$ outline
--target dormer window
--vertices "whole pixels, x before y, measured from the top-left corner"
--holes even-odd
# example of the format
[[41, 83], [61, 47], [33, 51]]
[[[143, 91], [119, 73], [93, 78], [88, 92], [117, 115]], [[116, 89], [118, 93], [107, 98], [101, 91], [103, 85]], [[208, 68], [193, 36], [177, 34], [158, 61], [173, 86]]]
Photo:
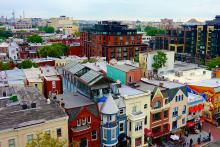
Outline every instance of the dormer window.
[[79, 118], [77, 121], [77, 126], [81, 126], [81, 120]]
[[162, 108], [161, 107], [161, 103], [162, 102], [158, 101], [154, 104], [154, 109]]
[[86, 118], [83, 118], [82, 121], [82, 125], [85, 125], [86, 123]]

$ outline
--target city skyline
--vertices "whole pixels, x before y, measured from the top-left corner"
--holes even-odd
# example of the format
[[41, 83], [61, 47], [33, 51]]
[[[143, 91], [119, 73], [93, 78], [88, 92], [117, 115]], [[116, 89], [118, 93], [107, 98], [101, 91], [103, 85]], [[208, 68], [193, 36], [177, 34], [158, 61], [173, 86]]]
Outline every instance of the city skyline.
[[1, 4], [0, 16], [7, 16], [9, 19], [13, 10], [15, 11], [17, 19], [18, 17], [23, 16], [23, 12], [25, 12], [25, 17], [40, 17], [44, 18], [57, 17], [61, 15], [72, 17], [75, 19], [84, 20], [132, 20], [153, 21], [157, 21], [163, 18], [171, 18], [177, 21], [186, 21], [192, 18], [195, 18], [202, 21], [213, 19], [215, 15], [220, 14], [220, 2], [216, 0], [187, 0], [183, 1], [169, 0], [165, 1], [161, 0], [150, 1], [142, 0], [135, 1], [129, 0], [80, 0], [82, 1], [68, 0], [57, 1], [49, 0], [45, 1], [41, 0], [36, 1], [32, 0], [27, 1], [25, 0], [9, 0], [7, 1], [2, 1]]

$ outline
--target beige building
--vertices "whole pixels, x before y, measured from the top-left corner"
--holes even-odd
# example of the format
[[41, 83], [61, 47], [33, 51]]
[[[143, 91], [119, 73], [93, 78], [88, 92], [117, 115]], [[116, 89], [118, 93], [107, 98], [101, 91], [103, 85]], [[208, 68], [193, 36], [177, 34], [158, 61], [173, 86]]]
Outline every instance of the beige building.
[[[6, 92], [6, 96], [0, 95], [0, 101], [5, 101], [7, 105], [0, 105], [1, 109], [0, 110], [0, 121], [1, 119], [0, 126], [0, 147], [25, 147], [26, 144], [34, 139], [38, 133], [45, 132], [49, 133], [53, 138], [58, 138], [66, 141], [65, 147], [69, 146], [68, 145], [68, 116], [63, 111], [57, 103], [46, 101], [44, 97], [40, 94], [39, 94], [37, 89], [29, 87], [21, 88], [15, 88], [9, 87], [4, 89]], [[6, 101], [9, 99], [13, 99], [14, 102]], [[10, 96], [8, 95], [13, 95], [13, 98]]]
[[134, 147], [140, 146], [141, 147], [147, 144], [144, 143], [144, 129], [150, 127], [150, 106], [151, 96], [150, 92], [145, 92], [135, 89], [123, 85], [120, 89], [119, 87], [119, 91], [121, 95], [124, 99], [125, 104], [126, 108], [127, 124], [127, 134], [131, 139], [131, 146]]

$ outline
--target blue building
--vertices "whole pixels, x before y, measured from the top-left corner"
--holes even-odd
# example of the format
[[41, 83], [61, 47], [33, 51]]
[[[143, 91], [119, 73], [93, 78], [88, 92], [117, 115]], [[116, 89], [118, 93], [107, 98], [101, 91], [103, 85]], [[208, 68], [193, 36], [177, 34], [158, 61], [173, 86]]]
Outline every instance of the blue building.
[[[118, 106], [116, 104], [111, 94], [110, 93], [104, 102], [102, 101], [99, 102], [99, 106], [101, 115], [101, 143], [102, 147], [113, 147], [117, 145], [118, 144], [119, 128], [119, 122], [118, 118], [119, 112]], [[103, 99], [104, 99], [104, 97], [100, 98]]]

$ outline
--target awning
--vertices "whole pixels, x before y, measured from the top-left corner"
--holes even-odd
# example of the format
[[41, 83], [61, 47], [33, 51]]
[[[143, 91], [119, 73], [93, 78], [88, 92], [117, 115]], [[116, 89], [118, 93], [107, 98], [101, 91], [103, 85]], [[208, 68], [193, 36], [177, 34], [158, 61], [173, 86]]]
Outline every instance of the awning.
[[198, 108], [200, 111], [204, 109], [204, 105], [203, 104], [199, 104], [198, 107]]
[[199, 110], [198, 105], [195, 105], [194, 108], [195, 112]]
[[188, 121], [186, 125], [188, 127], [192, 127], [196, 124], [194, 122], [190, 121]]
[[170, 138], [174, 140], [179, 140], [179, 136], [175, 135], [171, 135]]
[[152, 133], [149, 129], [145, 128], [144, 130], [145, 136], [149, 137], [152, 136]]
[[202, 117], [200, 117], [200, 122], [204, 122], [204, 118]]
[[194, 113], [195, 111], [194, 107], [189, 107], [189, 111], [190, 113]]

